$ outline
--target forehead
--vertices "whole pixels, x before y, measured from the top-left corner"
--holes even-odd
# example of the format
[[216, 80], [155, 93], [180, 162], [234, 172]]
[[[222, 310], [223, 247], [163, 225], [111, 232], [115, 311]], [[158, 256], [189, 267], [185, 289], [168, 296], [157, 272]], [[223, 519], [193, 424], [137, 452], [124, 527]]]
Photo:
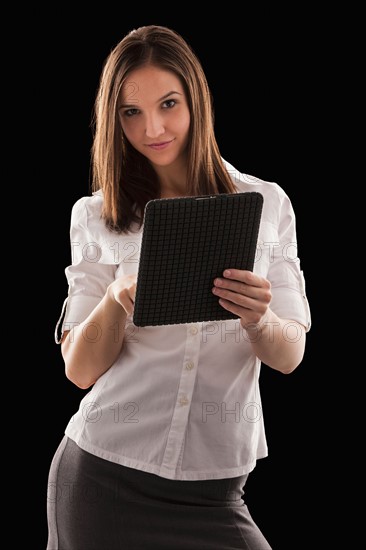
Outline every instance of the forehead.
[[139, 98], [142, 100], [156, 100], [168, 93], [174, 91], [184, 94], [184, 90], [179, 78], [173, 72], [153, 66], [145, 66], [132, 71], [128, 74], [125, 82], [121, 90], [121, 99], [123, 103], [134, 102]]

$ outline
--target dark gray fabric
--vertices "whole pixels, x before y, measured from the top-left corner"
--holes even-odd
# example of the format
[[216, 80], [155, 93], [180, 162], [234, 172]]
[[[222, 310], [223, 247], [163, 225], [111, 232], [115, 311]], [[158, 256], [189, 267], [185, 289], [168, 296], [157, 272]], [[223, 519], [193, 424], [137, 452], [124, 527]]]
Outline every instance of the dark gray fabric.
[[269, 545], [252, 519], [242, 497], [247, 476], [216, 480], [190, 481], [171, 480], [152, 474], [106, 461], [81, 449], [70, 439], [65, 436], [59, 446], [52, 461], [49, 476], [47, 508], [49, 536], [46, 550], [271, 550]]

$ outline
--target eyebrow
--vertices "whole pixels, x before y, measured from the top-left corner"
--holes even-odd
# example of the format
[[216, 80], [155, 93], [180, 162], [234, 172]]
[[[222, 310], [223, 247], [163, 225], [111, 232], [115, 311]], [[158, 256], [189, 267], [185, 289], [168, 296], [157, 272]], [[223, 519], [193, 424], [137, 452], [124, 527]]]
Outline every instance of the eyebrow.
[[[184, 95], [179, 92], [175, 91], [172, 90], [157, 100], [157, 103], [162, 101], [170, 96], [174, 94], [182, 95]], [[134, 104], [122, 104], [118, 107], [119, 109], [124, 108], [137, 108], [138, 106]]]

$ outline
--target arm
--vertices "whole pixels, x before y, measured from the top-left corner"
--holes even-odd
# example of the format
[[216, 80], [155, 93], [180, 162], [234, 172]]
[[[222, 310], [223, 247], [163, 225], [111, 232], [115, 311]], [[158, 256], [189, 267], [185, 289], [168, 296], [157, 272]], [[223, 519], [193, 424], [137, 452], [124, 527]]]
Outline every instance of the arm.
[[65, 365], [65, 370], [67, 378], [82, 389], [86, 389], [95, 383], [98, 378], [111, 367], [122, 349], [127, 315], [133, 313], [133, 304], [136, 287], [136, 274], [119, 278], [109, 285], [103, 298], [86, 319], [69, 331], [64, 332], [61, 349]]
[[224, 272], [224, 277], [215, 279], [213, 293], [219, 297], [221, 306], [235, 314], [239, 315], [241, 324], [246, 331], [251, 342], [254, 352], [260, 360], [272, 368], [286, 374], [291, 372], [299, 365], [302, 360], [305, 348], [305, 327], [294, 321], [279, 318], [269, 307], [271, 300], [271, 285], [269, 281], [249, 271], [231, 269]]

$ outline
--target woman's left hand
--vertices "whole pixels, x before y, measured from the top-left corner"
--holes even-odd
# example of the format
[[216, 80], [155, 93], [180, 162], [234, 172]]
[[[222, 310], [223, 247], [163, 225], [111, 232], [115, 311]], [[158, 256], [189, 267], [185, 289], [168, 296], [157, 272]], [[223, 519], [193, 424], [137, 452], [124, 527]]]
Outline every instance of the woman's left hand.
[[267, 279], [257, 276], [252, 271], [233, 269], [224, 270], [223, 277], [215, 279], [212, 291], [215, 295], [219, 297], [219, 303], [227, 310], [239, 316], [241, 321], [243, 328], [259, 324], [262, 322], [269, 308], [272, 296], [271, 291], [271, 284]]

